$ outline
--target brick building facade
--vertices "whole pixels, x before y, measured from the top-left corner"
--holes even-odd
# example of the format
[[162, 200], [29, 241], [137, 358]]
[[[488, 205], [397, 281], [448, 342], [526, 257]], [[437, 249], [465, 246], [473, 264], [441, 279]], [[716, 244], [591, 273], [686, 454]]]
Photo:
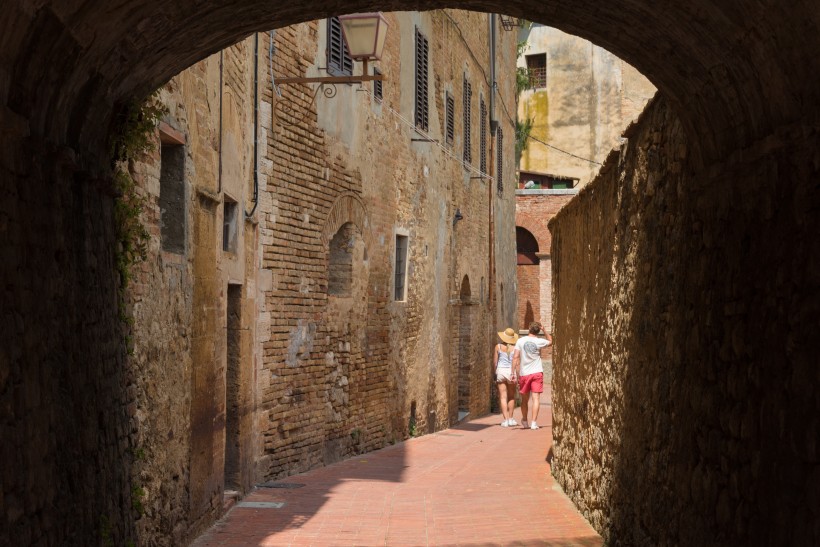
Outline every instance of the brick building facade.
[[[515, 315], [514, 166], [514, 35], [496, 33], [497, 94], [493, 98], [487, 77], [490, 46], [487, 14], [440, 11], [386, 15], [390, 28], [379, 70], [386, 76], [377, 96], [372, 84], [316, 88], [301, 84], [278, 85], [277, 77], [322, 75], [340, 59], [327, 57], [336, 35], [327, 31], [333, 20], [316, 21], [255, 35], [199, 63], [175, 77], [160, 92], [167, 109], [154, 154], [131, 168], [147, 202], [144, 220], [151, 233], [150, 254], [130, 288], [134, 346], [129, 366], [134, 398], [132, 424], [138, 453], [133, 474], [144, 514], [137, 522], [141, 539], [179, 545], [214, 521], [231, 501], [259, 483], [315, 468], [488, 412], [491, 394], [488, 355], [497, 325], [509, 323]], [[417, 116], [418, 42], [425, 39], [429, 82], [424, 130]], [[341, 61], [336, 72], [357, 74], [361, 67]]]

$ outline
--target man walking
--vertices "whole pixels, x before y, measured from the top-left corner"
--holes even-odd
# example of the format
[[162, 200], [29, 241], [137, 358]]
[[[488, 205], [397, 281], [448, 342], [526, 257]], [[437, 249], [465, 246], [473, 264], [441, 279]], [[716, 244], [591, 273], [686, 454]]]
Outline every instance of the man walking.
[[541, 323], [533, 321], [528, 330], [528, 335], [520, 338], [516, 343], [513, 355], [513, 378], [518, 380], [519, 391], [521, 395], [522, 426], [526, 428], [528, 424], [528, 414], [530, 398], [532, 398], [532, 417], [529, 428], [533, 430], [538, 429], [537, 420], [540, 407], [540, 396], [543, 391], [543, 365], [540, 353], [541, 349], [552, 344], [552, 336], [545, 333], [546, 339], [536, 336], [543, 331]]

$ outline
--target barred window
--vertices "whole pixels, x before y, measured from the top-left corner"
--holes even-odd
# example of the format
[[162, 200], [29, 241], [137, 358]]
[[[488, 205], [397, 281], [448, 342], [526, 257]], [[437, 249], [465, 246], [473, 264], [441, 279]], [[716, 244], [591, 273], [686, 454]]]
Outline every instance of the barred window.
[[480, 135], [479, 134], [480, 154], [480, 164], [479, 168], [482, 173], [487, 174], [487, 108], [483, 98], [480, 99], [480, 125], [479, 129]]
[[454, 141], [454, 113], [455, 105], [453, 96], [448, 92], [446, 92], [446, 133], [445, 138], [447, 144], [452, 145]]
[[546, 74], [547, 64], [546, 53], [541, 53], [543, 54], [526, 55], [526, 61], [529, 80], [529, 87], [537, 89], [542, 88], [540, 89], [546, 88]]
[[500, 197], [503, 193], [503, 129], [499, 126], [496, 131], [497, 161], [497, 169], [496, 174], [497, 190]]
[[428, 96], [429, 44], [427, 39], [416, 26], [415, 34], [416, 38], [415, 49], [415, 124], [417, 128], [426, 131], [429, 129], [429, 105]]
[[327, 19], [327, 35], [328, 39], [327, 50], [327, 62], [328, 66], [327, 70], [329, 74], [340, 76], [352, 75], [353, 69], [353, 62], [348, 51], [343, 37], [341, 23], [337, 16]]
[[463, 161], [468, 164], [470, 164], [472, 160], [471, 149], [471, 102], [472, 90], [471, 83], [467, 81], [466, 74], [464, 78], [463, 95], [463, 118], [464, 144]]

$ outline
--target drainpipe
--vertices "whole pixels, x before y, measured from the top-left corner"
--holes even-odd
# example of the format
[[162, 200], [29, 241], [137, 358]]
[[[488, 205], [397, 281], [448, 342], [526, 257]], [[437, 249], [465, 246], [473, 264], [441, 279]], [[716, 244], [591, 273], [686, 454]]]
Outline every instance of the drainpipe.
[[258, 184], [259, 168], [258, 145], [258, 137], [259, 117], [258, 106], [259, 102], [258, 97], [258, 88], [259, 84], [258, 75], [259, 72], [258, 65], [259, 33], [254, 33], [254, 43], [253, 88], [254, 89], [253, 98], [254, 104], [253, 147], [254, 169], [253, 174], [253, 199], [254, 205], [250, 212], [245, 213], [246, 219], [253, 216], [258, 205]]
[[[494, 185], [492, 181], [488, 186], [488, 242], [489, 246], [488, 253], [488, 302], [490, 306], [490, 334], [491, 340], [497, 318], [495, 282], [495, 240], [494, 211]], [[495, 119], [495, 94], [497, 85], [495, 67], [496, 31], [495, 14], [488, 14], [489, 32], [490, 82], [491, 86], [490, 93], [490, 127], [491, 135], [489, 141], [489, 160], [488, 165], [490, 173], [494, 173], [495, 149], [493, 137], [497, 123]]]
[[489, 110], [491, 135], [495, 135], [498, 124], [495, 113], [495, 96], [497, 91], [496, 68], [496, 14], [488, 14], [489, 19], [490, 75], [491, 90], [490, 91], [490, 106]]
[[220, 51], [219, 68], [219, 111], [218, 128], [219, 132], [218, 139], [218, 183], [217, 194], [221, 194], [222, 190], [223, 156], [222, 157], [223, 146], [223, 84], [224, 49]]

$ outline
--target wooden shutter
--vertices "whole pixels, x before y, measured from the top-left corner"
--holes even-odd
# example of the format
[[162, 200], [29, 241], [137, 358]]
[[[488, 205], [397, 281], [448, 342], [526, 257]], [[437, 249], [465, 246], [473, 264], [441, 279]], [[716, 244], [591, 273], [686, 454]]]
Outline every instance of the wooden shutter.
[[353, 62], [350, 56], [343, 38], [342, 30], [340, 21], [337, 16], [327, 19], [327, 32], [328, 38], [327, 55], [328, 73], [335, 75], [352, 75]]
[[480, 143], [480, 163], [479, 170], [486, 175], [487, 171], [487, 108], [483, 98], [480, 99], [480, 125], [479, 129], [480, 133], [479, 137]]
[[503, 195], [503, 183], [503, 129], [499, 126], [496, 131], [497, 162], [497, 171], [496, 178], [498, 195]]
[[428, 94], [429, 46], [428, 41], [420, 31], [416, 27], [415, 68], [415, 126], [425, 131], [429, 130], [429, 105]]
[[470, 164], [472, 160], [471, 149], [471, 98], [472, 92], [471, 83], [467, 81], [466, 74], [464, 78], [463, 105], [463, 118], [464, 144], [463, 161], [468, 164]]
[[[383, 81], [377, 80], [373, 80], [373, 94], [375, 99], [379, 101], [383, 100]], [[381, 75], [380, 69], [373, 67], [373, 75]]]
[[446, 143], [452, 145], [454, 141], [454, 97], [447, 91], [446, 96]]

